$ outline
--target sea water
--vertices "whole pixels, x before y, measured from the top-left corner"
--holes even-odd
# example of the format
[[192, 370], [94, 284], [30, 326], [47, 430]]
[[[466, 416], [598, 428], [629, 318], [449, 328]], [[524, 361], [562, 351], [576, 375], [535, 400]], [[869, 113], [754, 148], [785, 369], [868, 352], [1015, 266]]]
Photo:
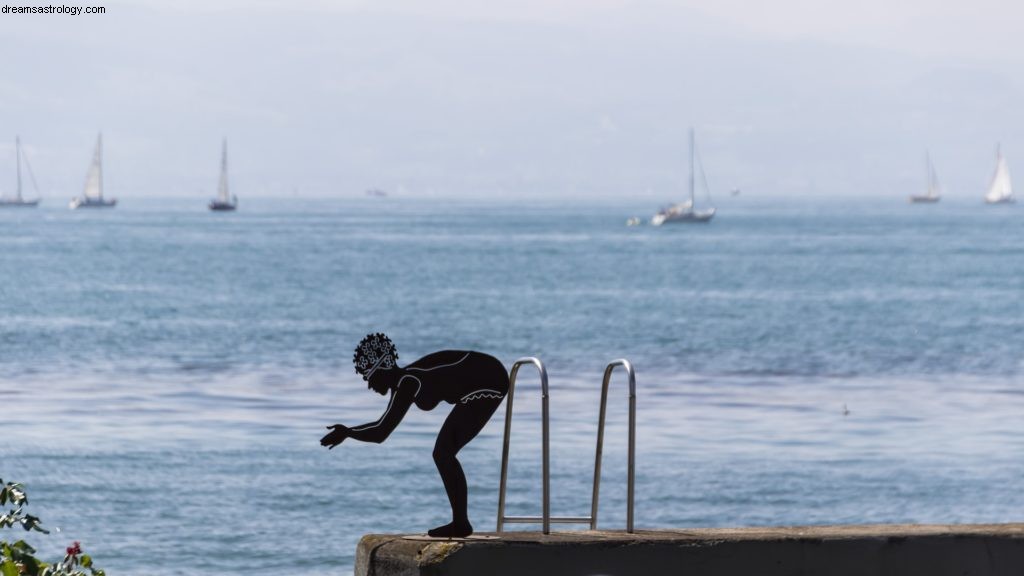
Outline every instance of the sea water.
[[[539, 356], [551, 372], [553, 514], [588, 514], [601, 372], [609, 361], [625, 356], [636, 366], [638, 391], [637, 528], [895, 522], [970, 523], [1024, 520], [1024, 212], [965, 201], [913, 207], [894, 200], [761, 200], [744, 196], [724, 200], [712, 224], [626, 227], [625, 220], [651, 212], [648, 203], [571, 201], [537, 203], [380, 198], [345, 200], [248, 200], [237, 213], [208, 213], [200, 201], [126, 199], [114, 210], [72, 212], [49, 200], [38, 209], [0, 211], [0, 477], [27, 484], [30, 508], [54, 533], [27, 536], [45, 558], [58, 558], [75, 539], [111, 574], [337, 574], [351, 572], [357, 538], [371, 532], [420, 532], [449, 520], [449, 508], [430, 453], [448, 405], [430, 412], [412, 411], [384, 445], [345, 443], [330, 451], [317, 444], [328, 424], [376, 421], [386, 405], [353, 371], [352, 348], [367, 332], [385, 332], [395, 341], [402, 363], [445, 348], [485, 350], [510, 365], [519, 356]], [[508, 514], [540, 514], [540, 399], [537, 374], [522, 369], [514, 415]], [[470, 517], [478, 530], [494, 530], [504, 408], [460, 455], [470, 484]], [[626, 394], [624, 373], [616, 372], [611, 386], [599, 526], [620, 529], [625, 524]]]

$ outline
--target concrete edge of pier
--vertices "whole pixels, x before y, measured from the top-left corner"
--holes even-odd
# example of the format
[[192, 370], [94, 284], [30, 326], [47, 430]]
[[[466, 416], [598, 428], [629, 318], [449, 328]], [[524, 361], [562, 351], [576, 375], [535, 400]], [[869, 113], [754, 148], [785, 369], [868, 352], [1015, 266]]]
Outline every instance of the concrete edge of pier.
[[754, 528], [641, 530], [631, 535], [622, 531], [567, 531], [544, 535], [538, 532], [506, 532], [494, 539], [449, 540], [411, 540], [402, 535], [366, 535], [358, 543], [355, 576], [470, 575], [510, 576], [639, 575], [674, 574], [717, 576], [869, 575], [992, 576], [1024, 575], [1024, 523], [974, 525], [862, 525]]

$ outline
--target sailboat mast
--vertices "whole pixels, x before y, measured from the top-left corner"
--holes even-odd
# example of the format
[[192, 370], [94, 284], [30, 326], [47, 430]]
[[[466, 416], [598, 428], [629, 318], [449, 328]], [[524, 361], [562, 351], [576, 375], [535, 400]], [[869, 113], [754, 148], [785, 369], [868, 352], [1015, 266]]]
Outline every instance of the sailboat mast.
[[98, 180], [99, 197], [102, 199], [103, 195], [103, 183], [102, 160], [102, 135], [101, 132], [98, 136], [97, 147], [97, 158]]
[[[992, 179], [993, 185], [992, 183], [993, 188], [1000, 179], [1003, 168], [1003, 158], [1001, 152], [1001, 143], [997, 143], [997, 155], [996, 169]], [[998, 191], [998, 198], [1002, 198], [1004, 194], [1001, 188]]]
[[222, 144], [222, 154], [221, 171], [218, 194], [218, 199], [223, 202], [227, 202], [230, 200], [229, 195], [227, 175], [228, 165], [226, 138], [224, 138]]
[[17, 170], [16, 168], [17, 176], [16, 200], [21, 201], [22, 199], [22, 182], [20, 166], [21, 162], [20, 141], [20, 137], [16, 135], [16, 162]]
[[927, 196], [932, 197], [934, 188], [933, 177], [933, 172], [932, 165], [930, 159], [930, 153], [926, 151], [926, 172]]
[[998, 178], [999, 172], [1002, 168], [1002, 146], [1000, 142], [995, 142], [995, 173], [992, 177], [993, 182], [997, 176]]
[[689, 176], [689, 186], [690, 204], [693, 208], [695, 200], [695, 179], [694, 167], [695, 145], [694, 131], [692, 126], [689, 131], [690, 158], [689, 163], [689, 167], [690, 171]]

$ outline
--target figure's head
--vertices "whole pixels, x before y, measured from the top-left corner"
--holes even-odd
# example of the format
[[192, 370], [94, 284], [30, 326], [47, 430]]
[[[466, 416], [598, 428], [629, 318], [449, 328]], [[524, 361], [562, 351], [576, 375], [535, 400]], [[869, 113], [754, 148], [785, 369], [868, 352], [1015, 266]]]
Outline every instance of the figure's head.
[[391, 388], [394, 379], [391, 374], [397, 366], [398, 355], [396, 348], [389, 338], [381, 332], [365, 336], [355, 350], [353, 361], [355, 365], [355, 369], [368, 383], [368, 387], [383, 395]]

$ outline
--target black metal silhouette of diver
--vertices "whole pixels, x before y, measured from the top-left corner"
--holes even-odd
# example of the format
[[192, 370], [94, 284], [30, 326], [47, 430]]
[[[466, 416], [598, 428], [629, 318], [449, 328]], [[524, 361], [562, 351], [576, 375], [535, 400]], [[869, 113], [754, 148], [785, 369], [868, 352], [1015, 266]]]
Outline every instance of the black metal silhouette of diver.
[[331, 449], [348, 438], [366, 442], [380, 443], [387, 439], [413, 404], [424, 411], [431, 411], [443, 400], [454, 405], [439, 432], [433, 451], [433, 457], [443, 482], [452, 510], [452, 523], [427, 531], [431, 537], [466, 537], [474, 532], [467, 512], [468, 489], [464, 472], [456, 456], [461, 449], [479, 433], [501, 403], [509, 388], [509, 375], [502, 363], [492, 356], [475, 351], [445, 350], [429, 354], [404, 367], [397, 366], [398, 355], [394, 345], [383, 333], [367, 335], [356, 348], [354, 357], [355, 369], [368, 383], [368, 387], [382, 395], [390, 391], [391, 397], [386, 411], [377, 421], [350, 428], [338, 423], [327, 428], [332, 430], [321, 439], [320, 444]]

